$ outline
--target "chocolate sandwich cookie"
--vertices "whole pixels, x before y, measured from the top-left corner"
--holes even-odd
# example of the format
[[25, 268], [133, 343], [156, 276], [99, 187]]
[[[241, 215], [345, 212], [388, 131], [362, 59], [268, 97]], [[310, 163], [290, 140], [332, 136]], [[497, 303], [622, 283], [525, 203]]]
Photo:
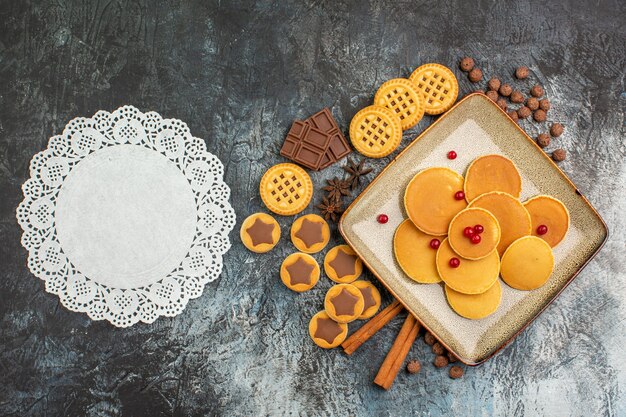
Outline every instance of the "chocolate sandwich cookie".
[[324, 268], [326, 273], [330, 279], [338, 283], [350, 283], [357, 279], [361, 275], [363, 267], [361, 259], [356, 254], [349, 245], [340, 245], [331, 249], [326, 255], [324, 261]]
[[352, 284], [339, 284], [330, 288], [326, 294], [324, 304], [325, 310], [329, 317], [339, 323], [348, 323], [357, 319], [363, 312], [365, 303], [364, 298], [360, 290]]
[[240, 237], [245, 247], [254, 252], [259, 253], [264, 253], [272, 250], [279, 240], [281, 232], [277, 221], [270, 215], [263, 213], [254, 213], [245, 219], [241, 226], [240, 233]]
[[357, 280], [350, 284], [356, 287], [360, 290], [364, 300], [364, 306], [362, 314], [357, 319], [366, 319], [370, 318], [375, 315], [378, 311], [380, 307], [381, 303], [381, 297], [380, 293], [376, 287], [370, 282], [361, 280]]
[[307, 291], [316, 285], [319, 279], [320, 273], [320, 268], [316, 260], [311, 256], [307, 254], [298, 252], [290, 255], [283, 261], [280, 270], [280, 277], [284, 285], [296, 292], [302, 292]]
[[330, 318], [325, 311], [320, 311], [311, 318], [309, 325], [309, 335], [316, 345], [325, 349], [333, 348], [338, 346], [346, 339], [348, 328], [347, 324], [338, 323]]
[[330, 229], [326, 221], [318, 215], [314, 214], [308, 214], [295, 220], [291, 228], [291, 239], [295, 247], [302, 252], [309, 253], [316, 253], [320, 251], [327, 245], [330, 238]]

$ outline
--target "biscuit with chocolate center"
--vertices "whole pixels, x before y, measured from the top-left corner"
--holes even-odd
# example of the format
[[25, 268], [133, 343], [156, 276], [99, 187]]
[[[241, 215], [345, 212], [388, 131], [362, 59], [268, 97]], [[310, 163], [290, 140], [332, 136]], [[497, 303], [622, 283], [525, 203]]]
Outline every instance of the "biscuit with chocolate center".
[[276, 220], [270, 215], [263, 213], [254, 213], [245, 219], [242, 224], [240, 230], [240, 237], [245, 247], [254, 252], [259, 253], [264, 253], [272, 250], [279, 240], [280, 236], [280, 228]]

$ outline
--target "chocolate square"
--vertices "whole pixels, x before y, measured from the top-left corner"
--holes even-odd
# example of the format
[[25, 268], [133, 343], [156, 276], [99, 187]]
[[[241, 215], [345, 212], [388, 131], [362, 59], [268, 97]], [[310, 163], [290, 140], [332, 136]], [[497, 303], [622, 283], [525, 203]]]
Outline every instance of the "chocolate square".
[[328, 108], [325, 108], [304, 121], [297, 120], [293, 122], [281, 149], [280, 154], [285, 157], [306, 167], [315, 170], [325, 169], [352, 151]]

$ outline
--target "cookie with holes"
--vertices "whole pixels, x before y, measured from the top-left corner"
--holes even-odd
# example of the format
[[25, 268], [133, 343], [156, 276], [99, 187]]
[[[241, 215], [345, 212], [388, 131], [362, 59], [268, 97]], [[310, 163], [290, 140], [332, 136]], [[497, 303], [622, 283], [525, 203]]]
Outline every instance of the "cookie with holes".
[[454, 104], [458, 95], [458, 82], [455, 76], [451, 70], [443, 65], [432, 63], [428, 63], [419, 67], [413, 72], [409, 78], [423, 95], [425, 99], [425, 113], [431, 115], [438, 115], [450, 109]]
[[377, 105], [371, 105], [359, 111], [353, 118], [350, 125], [349, 132], [351, 141], [356, 150], [366, 157], [375, 158], [381, 158], [388, 155], [398, 147], [402, 138], [402, 126], [400, 118], [393, 111], [386, 107]]
[[251, 251], [258, 253], [264, 253], [269, 251], [274, 248], [280, 238], [281, 231], [277, 221], [270, 215], [263, 213], [254, 213], [245, 219], [241, 226], [240, 233], [240, 237], [245, 247]]
[[294, 164], [288, 163], [283, 163], [272, 166], [263, 176], [260, 183], [260, 193], [262, 200], [269, 210], [279, 215], [287, 216], [297, 214], [307, 207], [311, 199], [313, 191], [313, 185], [311, 179], [304, 169]]
[[425, 109], [425, 99], [414, 83], [407, 79], [403, 78], [396, 78], [383, 83], [375, 94], [374, 101], [375, 105], [385, 106], [394, 112], [400, 118], [402, 130], [406, 130], [414, 126], [422, 119]]

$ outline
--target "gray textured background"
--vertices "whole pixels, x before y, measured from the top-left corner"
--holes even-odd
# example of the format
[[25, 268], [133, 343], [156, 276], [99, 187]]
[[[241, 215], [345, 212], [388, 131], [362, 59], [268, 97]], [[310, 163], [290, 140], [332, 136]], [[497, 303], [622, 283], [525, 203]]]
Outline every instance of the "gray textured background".
[[[626, 51], [626, 13], [623, 1], [466, 2], [402, 1], [284, 1], [261, 4], [207, 1], [58, 1], [51, 2], [1, 1], [0, 7], [0, 415], [72, 416], [303, 415], [626, 415], [626, 340], [625, 217], [624, 72]], [[222, 279], [208, 287], [180, 316], [123, 330], [66, 310], [28, 270], [14, 214], [32, 155], [46, 147], [49, 136], [59, 132], [70, 118], [128, 104], [187, 121], [193, 134], [206, 139], [209, 149], [223, 160], [238, 218], [263, 209], [257, 192], [258, 180], [267, 167], [282, 160], [277, 151], [291, 122], [328, 105], [345, 129], [354, 113], [371, 100], [377, 86], [389, 78], [408, 75], [417, 65], [434, 60], [455, 68], [458, 58], [467, 54], [475, 57], [487, 76], [498, 74], [509, 80], [515, 65], [528, 64], [554, 104], [549, 116], [567, 125], [561, 142], [570, 155], [561, 166], [604, 216], [612, 235], [603, 251], [547, 311], [511, 345], [483, 366], [468, 370], [464, 378], [455, 382], [429, 364], [434, 357], [419, 340], [409, 355], [424, 362], [423, 371], [415, 377], [401, 373], [390, 393], [377, 389], [371, 382], [400, 325], [398, 319], [350, 358], [337, 351], [318, 350], [307, 337], [308, 318], [319, 309], [329, 282], [325, 279], [312, 291], [296, 297], [277, 278], [278, 263], [293, 250], [286, 238], [269, 255], [254, 255], [243, 248], [235, 232]], [[316, 185], [341, 172], [338, 165], [312, 176]], [[428, 117], [406, 134], [402, 147], [433, 120]], [[462, 95], [476, 88], [460, 76]], [[373, 162], [377, 174], [389, 158]], [[291, 219], [280, 219], [286, 236]], [[533, 135], [539, 131], [526, 122], [522, 125]]]

